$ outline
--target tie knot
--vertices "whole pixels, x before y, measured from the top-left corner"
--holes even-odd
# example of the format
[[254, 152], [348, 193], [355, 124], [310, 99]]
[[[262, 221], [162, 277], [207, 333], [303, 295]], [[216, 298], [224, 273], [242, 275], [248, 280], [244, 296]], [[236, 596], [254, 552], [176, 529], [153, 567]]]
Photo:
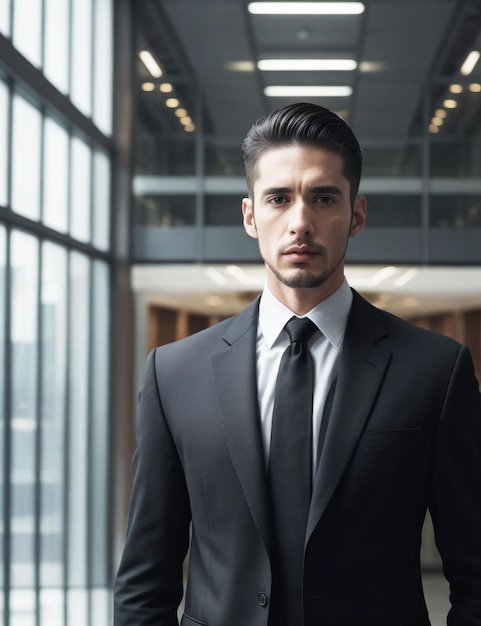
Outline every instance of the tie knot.
[[292, 317], [286, 324], [285, 328], [290, 337], [291, 343], [294, 342], [299, 341], [303, 343], [307, 343], [314, 333], [318, 330], [316, 325], [308, 318], [304, 318]]

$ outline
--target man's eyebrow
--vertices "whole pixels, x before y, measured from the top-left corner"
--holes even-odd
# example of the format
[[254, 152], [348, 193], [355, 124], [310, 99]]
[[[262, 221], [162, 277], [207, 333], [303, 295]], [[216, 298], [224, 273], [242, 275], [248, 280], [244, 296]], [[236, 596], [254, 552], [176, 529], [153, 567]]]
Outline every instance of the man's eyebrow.
[[[335, 195], [342, 196], [343, 194], [340, 188], [335, 185], [321, 185], [309, 188], [307, 191], [310, 194], [331, 194]], [[288, 187], [270, 187], [262, 191], [262, 196], [274, 195], [279, 194], [292, 193], [292, 188]]]
[[288, 187], [272, 187], [266, 189], [262, 191], [262, 195], [265, 196], [275, 194], [291, 193], [292, 189]]

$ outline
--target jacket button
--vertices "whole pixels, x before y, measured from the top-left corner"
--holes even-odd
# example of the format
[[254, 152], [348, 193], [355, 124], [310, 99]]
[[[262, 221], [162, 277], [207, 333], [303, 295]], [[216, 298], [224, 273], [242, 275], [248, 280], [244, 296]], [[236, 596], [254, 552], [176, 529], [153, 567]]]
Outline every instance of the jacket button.
[[268, 598], [266, 594], [262, 592], [259, 592], [257, 595], [258, 604], [262, 607], [263, 607], [267, 606], [268, 602]]

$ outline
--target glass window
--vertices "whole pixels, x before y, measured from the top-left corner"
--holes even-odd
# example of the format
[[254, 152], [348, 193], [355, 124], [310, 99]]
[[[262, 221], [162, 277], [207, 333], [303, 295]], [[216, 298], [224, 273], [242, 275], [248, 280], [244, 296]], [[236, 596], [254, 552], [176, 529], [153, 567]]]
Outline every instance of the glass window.
[[42, 51], [41, 47], [42, 41], [41, 33], [42, 17], [42, 2], [29, 0], [14, 0], [13, 15], [13, 45], [33, 64], [38, 67], [41, 67], [42, 57]]
[[219, 141], [211, 137], [206, 137], [205, 166], [206, 175], [221, 176], [232, 176], [237, 175], [244, 176], [244, 166], [240, 141], [234, 142], [230, 145]]
[[[81, 615], [86, 614], [86, 604], [84, 605], [84, 595], [81, 590], [86, 588], [88, 551], [87, 537], [88, 491], [88, 438], [89, 390], [89, 337], [90, 263], [88, 256], [72, 251], [70, 258], [69, 290], [70, 298], [70, 312], [69, 395], [69, 432], [68, 455], [69, 470], [68, 503], [68, 588], [79, 588], [69, 593], [68, 603], [69, 625], [77, 622], [72, 620], [81, 619]], [[85, 619], [78, 623], [86, 623]]]
[[[0, 432], [2, 435], [0, 438], [0, 459], [4, 460], [4, 439], [3, 434], [5, 431], [4, 401], [5, 393], [5, 365], [4, 360], [5, 338], [5, 320], [6, 258], [6, 234], [4, 226], [0, 225]], [[2, 496], [0, 499], [0, 623], [4, 623], [3, 614], [4, 601], [3, 600], [4, 578], [4, 526], [3, 522], [4, 516], [4, 500]], [[4, 463], [2, 462], [0, 466], [0, 484], [5, 485], [4, 474]]]
[[472, 228], [481, 229], [481, 199], [479, 195], [431, 195], [430, 200], [430, 213], [431, 217], [430, 224], [431, 228], [451, 228], [468, 229]]
[[63, 93], [68, 93], [69, 85], [69, 14], [70, 3], [63, 0], [45, 0], [44, 53], [44, 73], [47, 79], [51, 82]]
[[[446, 84], [433, 85], [432, 104], [433, 115], [430, 127], [430, 156], [431, 176], [460, 177], [479, 177], [481, 173], [481, 103], [478, 90], [479, 82], [481, 75], [478, 64], [468, 80], [477, 82], [461, 85], [458, 93], [453, 94]], [[450, 106], [446, 106], [449, 99], [451, 101]]]
[[431, 176], [436, 177], [479, 177], [481, 174], [481, 139], [474, 134], [469, 136], [453, 137], [437, 137], [432, 139], [430, 151], [431, 159]]
[[44, 154], [43, 195], [43, 222], [48, 226], [62, 232], [67, 232], [68, 198], [68, 171], [69, 139], [66, 130], [51, 119], [46, 117], [44, 131]]
[[135, 217], [135, 222], [140, 225], [159, 226], [164, 226], [162, 227], [193, 225], [195, 224], [196, 206], [196, 200], [195, 196], [182, 195], [168, 196], [143, 195], [136, 198]]
[[3, 0], [0, 3], [0, 30], [6, 37], [10, 37], [10, 12], [11, 0]]
[[62, 590], [65, 572], [63, 567], [65, 470], [63, 453], [65, 438], [67, 346], [67, 250], [46, 241], [43, 245], [41, 285], [41, 374], [40, 446], [41, 453], [40, 476], [40, 585], [47, 590], [41, 597], [41, 626], [62, 625], [64, 610]]
[[422, 145], [421, 138], [417, 141], [413, 139], [406, 146], [406, 139], [401, 140], [394, 138], [391, 144], [373, 145], [368, 142], [360, 142], [363, 149], [363, 176], [420, 176], [422, 173]]
[[110, 229], [111, 181], [110, 162], [107, 156], [99, 151], [94, 151], [93, 184], [93, 245], [106, 252], [110, 246]]
[[94, 35], [94, 104], [93, 119], [95, 124], [107, 135], [112, 134], [112, 95], [113, 65], [112, 14], [112, 0], [96, 0], [95, 7], [94, 24], [95, 28]]
[[75, 238], [85, 242], [90, 241], [91, 187], [91, 149], [80, 139], [74, 136], [71, 143], [71, 167], [70, 171], [71, 185], [70, 208], [71, 212], [70, 219], [70, 234]]
[[7, 185], [8, 169], [8, 144], [8, 91], [7, 87], [3, 81], [0, 81], [0, 205], [5, 206], [7, 205], [8, 191]]
[[90, 117], [92, 110], [92, 104], [91, 100], [92, 92], [92, 2], [87, 2], [84, 0], [72, 0], [72, 68], [71, 95], [72, 102], [76, 105], [79, 110], [86, 115]]
[[242, 224], [241, 199], [240, 195], [236, 196], [224, 195], [210, 195], [205, 198], [206, 203], [205, 208], [205, 225], [233, 225], [238, 226]]
[[38, 242], [34, 237], [19, 231], [13, 231], [11, 238], [11, 373], [11, 552], [10, 574], [12, 590], [12, 624], [35, 625], [35, 482], [36, 452], [35, 435], [37, 427], [37, 366], [38, 256]]
[[38, 219], [40, 215], [40, 162], [41, 120], [40, 112], [16, 93], [13, 98], [12, 174], [12, 207], [14, 211], [32, 219]]
[[[196, 171], [196, 149], [194, 137], [182, 131], [167, 134], [163, 132], [144, 131], [140, 128], [133, 136], [134, 143], [133, 148], [135, 156], [135, 173], [146, 175], [194, 175]], [[136, 117], [140, 117], [144, 111], [146, 117], [150, 116], [149, 109], [143, 107], [142, 101], [138, 105], [139, 112]]]
[[421, 226], [421, 197], [417, 195], [369, 194], [367, 198], [367, 205], [368, 209], [367, 218], [367, 223], [368, 227], [415, 227], [417, 228]]

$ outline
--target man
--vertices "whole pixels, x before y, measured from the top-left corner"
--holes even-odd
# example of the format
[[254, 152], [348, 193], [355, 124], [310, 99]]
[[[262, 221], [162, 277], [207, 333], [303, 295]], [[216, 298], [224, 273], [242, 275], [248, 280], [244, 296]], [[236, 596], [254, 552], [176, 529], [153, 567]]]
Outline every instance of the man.
[[[182, 626], [205, 624], [211, 626], [426, 626], [430, 623], [422, 591], [419, 550], [424, 517], [429, 506], [451, 593], [450, 626], [481, 626], [481, 411], [479, 391], [468, 349], [449, 339], [420, 329], [373, 307], [349, 288], [344, 278], [344, 260], [348, 239], [361, 233], [366, 221], [366, 200], [358, 196], [362, 152], [350, 128], [332, 112], [311, 104], [295, 104], [269, 114], [254, 125], [243, 144], [249, 194], [242, 204], [246, 234], [257, 239], [268, 277], [262, 296], [239, 315], [179, 342], [156, 349], [148, 358], [139, 409], [134, 481], [126, 544], [116, 583], [115, 626], [174, 626], [182, 592], [182, 564], [190, 542], [189, 569]], [[305, 368], [294, 389], [279, 399], [298, 374], [282, 374], [285, 350]], [[307, 444], [307, 452], [292, 451], [285, 446]], [[303, 326], [301, 339], [293, 337], [292, 326]], [[306, 436], [300, 419], [310, 411]], [[313, 379], [314, 390], [295, 391]], [[293, 317], [309, 318], [312, 322], [288, 321]]]

